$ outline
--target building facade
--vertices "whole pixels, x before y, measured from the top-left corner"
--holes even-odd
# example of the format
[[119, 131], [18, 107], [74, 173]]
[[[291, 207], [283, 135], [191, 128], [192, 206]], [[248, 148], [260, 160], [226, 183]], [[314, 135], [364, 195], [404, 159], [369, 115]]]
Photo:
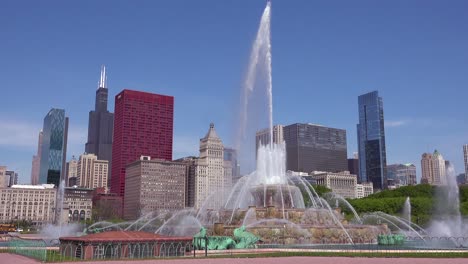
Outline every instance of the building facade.
[[349, 173], [349, 171], [345, 171], [336, 173], [328, 172], [318, 172], [317, 171], [310, 173], [315, 180], [317, 185], [322, 185], [332, 190], [332, 192], [341, 196], [345, 198], [355, 198], [357, 180], [357, 176]]
[[78, 167], [78, 162], [75, 157], [76, 156], [72, 156], [72, 158], [68, 163], [67, 161], [66, 168], [67, 182], [67, 186], [71, 187], [77, 184], [70, 185], [70, 183], [75, 183], [77, 182], [78, 172], [77, 173]]
[[463, 182], [468, 183], [468, 144], [465, 144], [463, 147], [464, 160], [465, 172], [465, 181]]
[[41, 131], [39, 132], [38, 141], [38, 146], [36, 155], [33, 155], [32, 163], [31, 176], [31, 183], [32, 185], [36, 185], [39, 184], [40, 164], [41, 155], [42, 147], [42, 142], [43, 132]]
[[446, 174], [445, 161], [442, 155], [436, 150], [435, 150], [433, 154], [427, 153], [422, 154], [421, 164], [422, 172], [421, 183], [424, 183], [434, 185], [446, 185]]
[[[256, 150], [257, 152], [260, 146], [261, 145], [266, 145], [270, 143], [271, 139], [270, 132], [270, 128], [267, 128], [256, 132]], [[274, 125], [273, 128], [273, 143], [277, 143], [275, 144], [281, 143], [284, 141], [283, 128], [285, 127], [282, 125]]]
[[373, 194], [373, 183], [370, 182], [366, 183], [356, 184], [356, 193], [355, 197], [358, 198], [363, 198]]
[[[85, 153], [95, 154], [98, 160], [103, 160], [108, 161], [109, 169], [112, 159], [112, 145], [114, 121], [114, 114], [108, 111], [108, 94], [106, 70], [105, 66], [102, 66], [101, 71], [101, 76], [98, 88], [96, 91], [95, 104], [95, 109], [89, 112], [88, 135], [88, 139], [85, 148]], [[106, 178], [111, 177], [110, 170]]]
[[357, 158], [348, 158], [348, 170], [350, 173], [358, 176], [359, 174], [359, 159]]
[[64, 193], [64, 204], [63, 208], [69, 210], [68, 212], [69, 222], [76, 222], [85, 220], [92, 219], [93, 199], [93, 189], [77, 187], [69, 187], [65, 188]]
[[48, 223], [52, 223], [54, 219], [54, 214], [57, 190], [55, 189], [53, 184], [44, 184], [40, 185], [14, 185], [10, 188], [0, 188], [0, 222], [7, 223], [5, 222], [27, 220], [32, 221], [33, 226], [39, 227]]
[[108, 183], [108, 160], [98, 160], [96, 155], [86, 153], [81, 155], [77, 164], [77, 182], [80, 187], [89, 188], [96, 188], [103, 187], [107, 189]]
[[234, 179], [237, 179], [241, 177], [240, 170], [240, 165], [238, 161], [236, 149], [224, 147], [224, 160], [230, 164], [229, 166], [232, 168], [231, 174], [233, 179], [233, 181], [235, 181]]
[[186, 171], [185, 192], [185, 207], [192, 208], [195, 206], [195, 181], [197, 169], [198, 157], [190, 156], [189, 157], [185, 157], [175, 160], [175, 162], [179, 162], [187, 164], [186, 165]]
[[284, 139], [286, 143], [287, 170], [299, 172], [325, 171], [332, 172], [348, 171], [347, 160], [346, 130], [340, 129], [332, 128], [311, 124], [301, 124], [297, 123], [283, 127]]
[[200, 155], [197, 163], [195, 181], [195, 208], [200, 208], [206, 200], [209, 204], [208, 207], [212, 209], [216, 209], [222, 206], [225, 197], [229, 192], [232, 185], [232, 169], [229, 163], [224, 161], [224, 147], [222, 141], [216, 133], [213, 122], [211, 123], [208, 132], [204, 138], [200, 139]]
[[187, 168], [187, 163], [161, 160], [151, 160], [151, 157], [142, 156], [139, 160], [128, 165], [126, 169], [125, 189], [123, 213], [124, 219], [131, 220], [136, 219], [143, 215], [153, 212], [157, 215], [161, 213], [172, 212], [185, 208], [185, 187]]
[[359, 182], [372, 182], [374, 189], [381, 190], [388, 188], [387, 187], [386, 154], [384, 120], [383, 102], [377, 91], [365, 94], [358, 97], [359, 117], [359, 123], [357, 126], [359, 162]]
[[4, 188], [8, 187], [9, 180], [8, 178], [7, 171], [7, 167], [5, 166], [0, 166], [0, 188]]
[[8, 181], [8, 187], [12, 187], [13, 185], [17, 185], [18, 183], [18, 173], [14, 171], [11, 171], [7, 170], [6, 173]]
[[416, 166], [410, 163], [406, 163], [408, 164], [392, 164], [387, 166], [387, 178], [393, 180], [395, 186], [400, 186], [415, 185], [417, 184], [416, 175]]
[[115, 103], [114, 128], [112, 154], [112, 176], [110, 181], [111, 192], [123, 195], [125, 191], [125, 169], [127, 165], [139, 159], [140, 156], [150, 156], [154, 159], [172, 160], [173, 132], [174, 97], [129, 90], [124, 90], [115, 96]]
[[49, 111], [44, 120], [40, 160], [40, 165], [39, 184], [53, 184], [57, 186], [59, 185], [61, 181], [65, 179], [66, 159], [68, 128], [68, 117], [65, 116], [65, 110], [53, 108]]

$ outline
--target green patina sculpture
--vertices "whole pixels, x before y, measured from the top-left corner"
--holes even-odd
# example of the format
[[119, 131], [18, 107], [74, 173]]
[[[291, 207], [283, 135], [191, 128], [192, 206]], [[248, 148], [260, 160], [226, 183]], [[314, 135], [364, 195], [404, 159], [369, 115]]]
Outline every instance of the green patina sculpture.
[[259, 238], [253, 234], [247, 231], [246, 230], [245, 226], [241, 226], [241, 227], [235, 229], [233, 233], [234, 233], [234, 238], [236, 241], [236, 247], [237, 249], [248, 248], [254, 248], [256, 244], [259, 240]]
[[234, 230], [234, 239], [230, 237], [226, 236], [207, 236], [206, 228], [202, 227], [199, 233], [195, 234], [193, 238], [193, 245], [195, 249], [200, 250], [206, 248], [210, 250], [220, 250], [236, 248], [237, 249], [247, 248], [251, 248], [255, 247], [255, 243], [260, 239], [251, 233], [246, 231], [244, 226], [243, 226]]
[[377, 239], [378, 243], [378, 245], [403, 245], [406, 239], [404, 235], [400, 234], [390, 234], [388, 235], [378, 235]]

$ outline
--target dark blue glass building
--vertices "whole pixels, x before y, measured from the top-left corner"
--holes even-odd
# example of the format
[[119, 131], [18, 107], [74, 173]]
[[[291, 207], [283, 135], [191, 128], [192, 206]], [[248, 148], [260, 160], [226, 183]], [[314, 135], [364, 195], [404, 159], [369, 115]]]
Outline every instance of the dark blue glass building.
[[376, 90], [358, 97], [359, 117], [359, 123], [357, 126], [358, 144], [359, 152], [359, 182], [372, 182], [375, 190], [387, 189], [386, 153], [385, 141], [384, 122], [383, 103]]
[[54, 184], [58, 186], [62, 179], [65, 179], [66, 149], [67, 150], [68, 123], [68, 119], [65, 115], [65, 110], [52, 108], [44, 119], [40, 166], [39, 180], [39, 184], [50, 183]]

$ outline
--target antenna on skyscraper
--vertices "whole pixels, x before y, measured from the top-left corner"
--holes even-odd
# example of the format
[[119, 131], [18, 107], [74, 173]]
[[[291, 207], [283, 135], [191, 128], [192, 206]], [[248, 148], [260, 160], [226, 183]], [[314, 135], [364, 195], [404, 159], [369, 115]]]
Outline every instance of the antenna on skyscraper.
[[105, 65], [101, 65], [101, 73], [99, 85], [98, 89], [99, 88], [107, 88], [107, 81], [106, 70]]

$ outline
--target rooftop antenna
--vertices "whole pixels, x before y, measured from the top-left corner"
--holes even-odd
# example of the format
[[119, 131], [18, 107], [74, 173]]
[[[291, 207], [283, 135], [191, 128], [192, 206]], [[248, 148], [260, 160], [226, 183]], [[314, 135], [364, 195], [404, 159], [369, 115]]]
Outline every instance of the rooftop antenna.
[[101, 70], [100, 81], [98, 86], [100, 86], [97, 88], [107, 88], [107, 81], [106, 70], [105, 65], [101, 65]]

